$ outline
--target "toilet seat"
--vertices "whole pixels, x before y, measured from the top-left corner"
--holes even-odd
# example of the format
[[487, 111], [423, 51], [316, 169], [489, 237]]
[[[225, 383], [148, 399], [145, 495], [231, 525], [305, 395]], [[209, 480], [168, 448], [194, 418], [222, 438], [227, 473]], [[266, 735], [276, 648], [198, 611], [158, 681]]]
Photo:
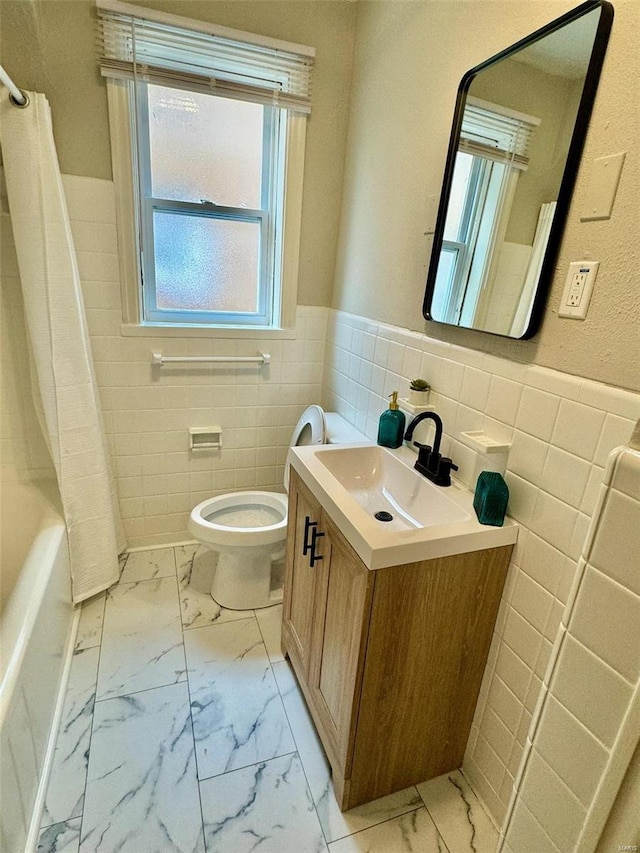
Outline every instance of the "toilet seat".
[[326, 444], [326, 423], [324, 410], [318, 405], [311, 405], [304, 412], [298, 421], [293, 431], [290, 446], [306, 446], [316, 444]]
[[[287, 496], [279, 493], [262, 491], [228, 493], [202, 501], [191, 512], [189, 523], [190, 532], [197, 536], [201, 541], [214, 543], [218, 546], [234, 547], [251, 545], [260, 546], [276, 544], [281, 542], [285, 534], [287, 522]], [[251, 527], [241, 523], [240, 517], [234, 525], [233, 512], [250, 517], [243, 519], [254, 523]], [[261, 521], [269, 521], [270, 517], [274, 519], [271, 523], [255, 523]], [[252, 538], [247, 542], [247, 535]]]

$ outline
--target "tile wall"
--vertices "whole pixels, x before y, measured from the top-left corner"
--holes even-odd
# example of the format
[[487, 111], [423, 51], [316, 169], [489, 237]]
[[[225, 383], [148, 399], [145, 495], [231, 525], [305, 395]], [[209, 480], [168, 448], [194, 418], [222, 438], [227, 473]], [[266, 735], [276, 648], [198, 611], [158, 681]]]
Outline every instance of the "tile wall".
[[509, 513], [522, 525], [505, 589], [467, 751], [464, 767], [498, 825], [504, 817], [543, 677], [572, 583], [610, 449], [628, 441], [640, 411], [640, 395], [536, 366], [517, 363], [340, 312], [330, 312], [323, 401], [375, 440], [379, 415], [387, 405], [386, 397], [396, 388], [405, 397], [409, 379], [422, 375], [432, 384], [431, 402], [444, 421], [444, 450], [459, 466], [459, 477], [471, 487], [479, 465], [477, 454], [459, 440], [462, 431], [483, 430], [493, 438], [512, 443], [505, 476], [510, 490]]
[[[126, 337], [121, 334], [121, 309], [113, 185], [109, 181], [64, 175], [64, 184], [87, 312], [92, 347], [128, 547], [188, 540], [187, 523], [190, 510], [205, 498], [231, 490], [249, 488], [283, 490], [283, 466], [293, 427], [306, 406], [320, 401], [326, 331], [327, 309], [300, 306], [297, 315], [297, 339], [271, 341], [244, 339]], [[267, 350], [273, 359], [268, 367], [179, 366], [151, 367], [152, 350], [160, 350], [166, 355], [251, 355]], [[189, 452], [188, 428], [221, 425], [223, 450]]]
[[[544, 676], [544, 685], [525, 748], [527, 758], [519, 773], [521, 780], [502, 848], [503, 853], [551, 853], [594, 850], [638, 739], [638, 725], [640, 678], [640, 583], [636, 561], [629, 556], [640, 554], [640, 451], [626, 450], [608, 465], [598, 503], [578, 569], [576, 588], [565, 610], [554, 648], [553, 661]], [[633, 842], [631, 835], [623, 841]]]
[[0, 456], [4, 487], [13, 480], [55, 479], [52, 462], [38, 422], [31, 395], [29, 360], [21, 289], [10, 219], [7, 212], [0, 213], [0, 273], [2, 284], [0, 291], [0, 396], [2, 400], [0, 419]]

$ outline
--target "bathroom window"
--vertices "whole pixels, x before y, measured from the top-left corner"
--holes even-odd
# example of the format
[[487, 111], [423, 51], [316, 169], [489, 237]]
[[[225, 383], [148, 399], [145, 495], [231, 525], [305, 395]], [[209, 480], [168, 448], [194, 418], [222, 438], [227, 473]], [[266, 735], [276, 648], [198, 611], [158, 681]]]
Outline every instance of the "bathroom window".
[[309, 111], [309, 72], [314, 50], [224, 29], [172, 16], [141, 9], [140, 19], [112, 0], [99, 10], [102, 29], [101, 71], [107, 78], [124, 302], [125, 333], [127, 328], [217, 330], [250, 334], [290, 329], [294, 326], [306, 116]]

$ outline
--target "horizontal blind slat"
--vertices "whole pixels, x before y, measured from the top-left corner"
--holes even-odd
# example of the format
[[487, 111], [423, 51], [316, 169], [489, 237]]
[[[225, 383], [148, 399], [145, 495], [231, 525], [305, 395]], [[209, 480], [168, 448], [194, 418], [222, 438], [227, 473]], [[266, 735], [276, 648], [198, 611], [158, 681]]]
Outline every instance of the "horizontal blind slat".
[[244, 100], [254, 99], [261, 103], [272, 103], [306, 113], [310, 112], [311, 57], [250, 43], [244, 43], [197, 31], [191, 31], [98, 8], [100, 28], [101, 66], [103, 76], [130, 77], [136, 73], [168, 82], [171, 78], [184, 87], [187, 81], [197, 82], [207, 90], [213, 90], [232, 98], [232, 89]]
[[486, 105], [481, 106], [469, 101], [465, 105], [460, 136], [460, 150], [488, 159], [512, 162], [515, 168], [526, 169], [528, 162], [528, 152], [532, 134], [539, 120], [532, 117], [530, 122], [523, 116], [518, 116], [510, 111], [500, 112], [500, 106]]

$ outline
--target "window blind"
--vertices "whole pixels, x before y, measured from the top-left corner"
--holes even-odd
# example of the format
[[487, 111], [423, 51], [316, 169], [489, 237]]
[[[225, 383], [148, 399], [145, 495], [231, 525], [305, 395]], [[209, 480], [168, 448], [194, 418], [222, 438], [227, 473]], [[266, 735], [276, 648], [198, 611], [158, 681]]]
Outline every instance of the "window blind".
[[313, 48], [279, 41], [118, 2], [114, 0], [98, 0], [100, 60], [101, 73], [106, 77], [132, 79], [205, 91], [211, 94], [277, 106], [303, 113], [310, 113], [311, 85], [311, 71], [315, 52]]
[[540, 123], [540, 119], [511, 111], [495, 105], [469, 97], [465, 105], [460, 136], [459, 150], [472, 155], [502, 162], [508, 161], [515, 169], [526, 170], [529, 160], [529, 148], [533, 131]]

